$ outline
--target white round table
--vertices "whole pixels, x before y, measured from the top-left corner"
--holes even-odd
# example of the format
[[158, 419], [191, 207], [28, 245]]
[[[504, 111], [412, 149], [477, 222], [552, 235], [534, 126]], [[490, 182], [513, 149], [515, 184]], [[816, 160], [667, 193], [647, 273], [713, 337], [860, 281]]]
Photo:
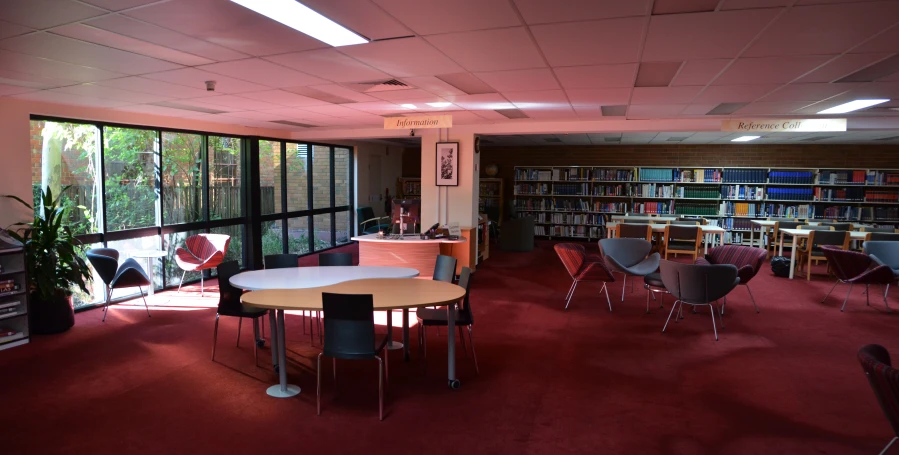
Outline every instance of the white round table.
[[146, 271], [151, 284], [148, 287], [148, 296], [154, 295], [154, 286], [155, 288], [153, 260], [155, 258], [162, 258], [167, 256], [167, 252], [160, 250], [136, 250], [127, 252], [131, 257], [142, 258], [146, 258], [147, 266]]
[[[317, 267], [293, 267], [242, 272], [230, 278], [231, 285], [241, 289], [254, 291], [265, 290], [304, 289], [329, 286], [349, 281], [376, 278], [389, 278], [393, 279], [414, 278], [419, 275], [418, 270], [409, 268], [380, 266], [319, 266]], [[279, 384], [267, 388], [267, 394], [274, 397], [285, 398], [300, 394], [300, 387], [287, 383], [286, 369], [286, 354], [284, 320], [284, 308], [269, 311], [269, 323], [271, 328], [272, 358], [273, 365], [279, 375]], [[408, 357], [408, 319], [407, 308], [404, 312], [404, 338]], [[388, 335], [391, 331], [391, 321], [388, 317]]]

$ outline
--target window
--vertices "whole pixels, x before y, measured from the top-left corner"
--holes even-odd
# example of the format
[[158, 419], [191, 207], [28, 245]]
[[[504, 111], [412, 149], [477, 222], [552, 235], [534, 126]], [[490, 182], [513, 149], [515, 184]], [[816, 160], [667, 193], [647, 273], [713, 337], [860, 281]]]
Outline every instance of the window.
[[282, 177], [281, 173], [282, 167], [281, 146], [281, 142], [262, 140], [259, 143], [259, 154], [261, 206], [261, 215], [283, 213], [281, 187], [282, 189]]
[[331, 152], [330, 147], [316, 145], [312, 147], [313, 153], [312, 161], [313, 165], [312, 179], [313, 185], [313, 208], [324, 208], [332, 206], [331, 199]]
[[286, 166], [287, 173], [286, 182], [288, 211], [297, 211], [309, 209], [308, 192], [308, 146], [305, 144], [287, 143]]
[[104, 127], [103, 132], [104, 137], [103, 152], [105, 195], [106, 232], [156, 226], [158, 194], [156, 183], [158, 163], [157, 131], [116, 127]]
[[204, 217], [202, 190], [203, 186], [202, 177], [202, 136], [195, 134], [162, 132], [162, 182], [164, 199], [163, 206], [163, 218], [166, 224], [176, 224], [202, 221]]
[[210, 219], [215, 220], [237, 218], [242, 216], [241, 153], [241, 142], [239, 138], [210, 136], [208, 148], [209, 152], [209, 191]]

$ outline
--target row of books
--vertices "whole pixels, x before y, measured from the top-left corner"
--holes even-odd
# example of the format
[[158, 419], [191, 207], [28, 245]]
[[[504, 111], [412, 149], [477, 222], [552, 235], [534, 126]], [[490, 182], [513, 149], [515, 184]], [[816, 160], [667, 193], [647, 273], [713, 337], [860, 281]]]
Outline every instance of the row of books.
[[604, 218], [602, 215], [594, 214], [559, 213], [558, 213], [554, 213], [552, 216], [552, 223], [557, 224], [574, 224], [597, 225], [604, 224]]
[[627, 213], [629, 204], [625, 203], [604, 203], [596, 201], [593, 206], [593, 211], [597, 212], [610, 213]]
[[851, 184], [864, 185], [867, 180], [867, 173], [863, 170], [856, 170], [850, 171], [846, 170], [830, 171], [825, 170], [820, 173], [818, 184]]
[[712, 220], [717, 222], [715, 224], [727, 230], [750, 230], [752, 227], [751, 220], [746, 218], [724, 218], [719, 220]]
[[777, 204], [768, 204], [765, 215], [770, 217], [791, 218], [799, 218], [803, 219], [814, 218], [815, 211], [815, 207], [807, 204], [799, 205]]
[[552, 200], [543, 198], [536, 198], [534, 199], [515, 199], [513, 202], [513, 207], [519, 210], [552, 210]]
[[720, 191], [718, 187], [687, 186], [678, 188], [678, 197], [693, 198], [701, 198], [718, 199]]
[[404, 195], [408, 196], [411, 195], [421, 195], [421, 181], [404, 181]]
[[724, 201], [719, 206], [719, 215], [724, 216], [765, 216], [765, 209], [766, 205], [762, 203], [739, 203]]
[[718, 214], [718, 207], [716, 204], [700, 203], [678, 203], [676, 210], [676, 214], [681, 215], [708, 215], [712, 216]]
[[785, 188], [769, 187], [767, 190], [767, 199], [780, 200], [812, 201], [814, 198], [814, 188]]
[[633, 213], [646, 214], [674, 214], [674, 202], [672, 201], [668, 203], [662, 202], [653, 202], [635, 203], [633, 207]]
[[[639, 180], [644, 181], [669, 182], [700, 182], [816, 184], [899, 185], [899, 172], [891, 171], [839, 170], [822, 170], [817, 173], [813, 171], [786, 171], [762, 169], [713, 169], [639, 168]], [[515, 180], [594, 181], [635, 181], [634, 169], [625, 168], [564, 168], [542, 169], [519, 169], [515, 170]], [[420, 188], [413, 192], [420, 193]]]
[[722, 172], [717, 169], [686, 169], [680, 171], [680, 182], [695, 182], [699, 183], [708, 182], [721, 182]]
[[723, 181], [726, 183], [766, 183], [768, 176], [768, 169], [723, 169]]
[[590, 168], [582, 168], [572, 167], [574, 168], [564, 169], [554, 168], [552, 171], [552, 180], [556, 181], [575, 180], [591, 180], [592, 173]]
[[592, 228], [588, 230], [588, 226], [551, 226], [552, 236], [559, 237], [588, 237], [589, 234], [592, 237], [599, 237], [599, 232], [598, 228]]
[[659, 185], [652, 183], [636, 185], [636, 196], [641, 197], [675, 197], [675, 189], [674, 185]]
[[551, 194], [551, 185], [547, 183], [538, 183], [536, 184], [516, 184], [514, 187], [514, 195], [547, 195]]
[[865, 201], [865, 190], [862, 188], [836, 188], [816, 187], [814, 190], [814, 199], [820, 201]]
[[800, 184], [811, 184], [815, 183], [815, 172], [805, 171], [771, 171], [769, 174], [769, 183]]
[[585, 183], [575, 184], [573, 183], [561, 184], [558, 183], [553, 185], [553, 194], [562, 195], [590, 195], [589, 184]]
[[638, 176], [640, 181], [653, 182], [673, 182], [677, 180], [679, 176], [678, 170], [672, 168], [664, 169], [640, 168]]
[[763, 200], [765, 195], [764, 187], [759, 187], [744, 185], [722, 185], [720, 191], [720, 197], [723, 199], [759, 200]]
[[884, 191], [866, 190], [864, 195], [865, 201], [872, 202], [885, 202], [894, 203], [899, 202], [899, 192], [893, 191]]
[[593, 175], [593, 180], [600, 181], [634, 181], [634, 171], [631, 169], [595, 169]]
[[595, 185], [593, 188], [593, 196], [631, 196], [633, 193], [633, 186], [629, 185], [622, 185]]
[[[846, 206], [833, 206], [824, 208], [823, 212], [823, 217], [827, 219], [848, 220], [861, 220], [861, 212], [858, 208]], [[812, 216], [814, 218], [814, 211]]]
[[500, 189], [501, 185], [499, 182], [489, 181], [479, 181], [479, 196], [496, 196], [500, 195]]
[[558, 199], [553, 199], [553, 210], [564, 211], [591, 211], [591, 205], [589, 201], [581, 199], [560, 198]]
[[0, 280], [0, 294], [6, 293], [13, 292], [19, 289], [19, 285], [12, 279], [5, 280]]
[[547, 181], [552, 179], [552, 171], [548, 169], [543, 170], [539, 169], [515, 169], [515, 180], [545, 180]]
[[899, 185], [899, 173], [893, 172], [873, 171], [869, 171], [867, 177], [867, 183], [874, 185]]

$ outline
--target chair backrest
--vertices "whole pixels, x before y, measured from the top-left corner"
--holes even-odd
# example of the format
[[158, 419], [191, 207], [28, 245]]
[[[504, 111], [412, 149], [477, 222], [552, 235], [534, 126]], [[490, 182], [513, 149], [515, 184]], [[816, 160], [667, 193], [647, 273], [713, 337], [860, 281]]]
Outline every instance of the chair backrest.
[[850, 240], [850, 235], [848, 231], [840, 231], [819, 230], [809, 233], [809, 241], [813, 249], [817, 249], [824, 245], [831, 245], [838, 246], [842, 248], [847, 248]]
[[89, 261], [105, 284], [111, 283], [118, 269], [118, 263], [119, 253], [117, 250], [109, 248], [94, 248], [87, 251], [86, 255]]
[[652, 248], [652, 244], [648, 241], [644, 239], [628, 238], [607, 238], [599, 240], [601, 254], [604, 256], [609, 256], [613, 258], [620, 264], [626, 267], [630, 267], [639, 263], [645, 259], [649, 254]]
[[666, 245], [672, 241], [683, 241], [698, 242], [701, 238], [701, 229], [697, 226], [667, 225], [665, 232], [665, 241]]
[[669, 222], [670, 225], [680, 225], [697, 226], [701, 224], [699, 220], [674, 220]]
[[465, 289], [465, 294], [460, 311], [463, 320], [473, 323], [474, 321], [473, 313], [470, 306], [470, 291], [472, 272], [470, 268], [462, 266], [461, 270], [458, 285]]
[[709, 255], [713, 264], [730, 264], [735, 266], [740, 269], [748, 265], [752, 267], [753, 275], [757, 273], [767, 256], [767, 251], [762, 248], [752, 247], [741, 245], [730, 244], [717, 247], [710, 250]]
[[660, 274], [666, 289], [678, 299], [685, 302], [702, 304], [711, 302], [722, 298], [735, 287], [738, 270], [734, 265], [727, 264], [717, 265], [697, 265], [661, 260], [660, 265]]
[[218, 312], [224, 314], [239, 312], [242, 306], [240, 299], [242, 291], [231, 284], [229, 279], [240, 272], [240, 267], [238, 261], [224, 261], [216, 267], [219, 290], [219, 295]]
[[899, 241], [899, 233], [875, 232], [871, 232], [868, 236], [868, 241]]
[[454, 281], [455, 275], [456, 263], [457, 261], [455, 257], [443, 255], [438, 255], [437, 257], [432, 279], [434, 280], [452, 283]]
[[829, 226], [833, 228], [833, 230], [840, 231], [851, 231], [853, 228], [852, 223], [834, 223], [824, 222], [826, 223], [822, 223], [822, 225], [827, 226]]
[[266, 269], [278, 269], [283, 268], [298, 267], [298, 254], [287, 253], [289, 254], [280, 254], [266, 255], [264, 258], [264, 265]]
[[652, 226], [649, 224], [639, 224], [619, 223], [617, 226], [617, 238], [632, 238], [643, 239], [651, 241], [652, 235]]
[[862, 226], [860, 230], [864, 232], [889, 233], [895, 233], [896, 229], [892, 226]]
[[375, 349], [375, 336], [373, 295], [362, 295], [322, 293], [322, 298], [324, 318], [324, 343], [323, 350], [325, 355], [334, 358], [364, 358], [373, 356]]
[[802, 225], [798, 227], [800, 229], [816, 231], [830, 231], [834, 230], [832, 226], [828, 225]]
[[368, 206], [363, 206], [356, 209], [358, 221], [360, 222], [374, 218], [375, 218], [374, 212], [372, 207]]
[[318, 260], [319, 266], [353, 266], [353, 258], [351, 253], [323, 253], [318, 255]]
[[798, 220], [795, 218], [772, 217], [771, 217], [767, 219], [771, 221], [786, 222], [794, 222]]
[[[578, 273], [584, 262], [586, 255], [584, 246], [579, 244], [571, 243], [562, 243], [554, 245], [554, 249], [570, 276], [573, 277]], [[611, 239], [601, 239], [604, 240], [613, 240]], [[624, 239], [615, 239], [619, 241]]]
[[208, 259], [215, 253], [220, 252], [224, 255], [227, 251], [230, 241], [230, 236], [223, 234], [204, 234], [192, 235], [185, 240], [185, 248], [198, 258], [204, 261]]
[[865, 255], [866, 254], [875, 256], [883, 263], [894, 269], [899, 269], [899, 241], [865, 241], [863, 247]]
[[891, 360], [888, 352], [882, 345], [870, 344], [859, 349], [858, 358], [876, 398], [880, 405], [896, 436], [899, 436], [899, 370], [894, 369], [891, 365]]
[[832, 270], [838, 279], [843, 280], [848, 280], [857, 277], [868, 270], [874, 261], [866, 254], [849, 250], [843, 250], [838, 247], [830, 245], [824, 245], [822, 248], [823, 255], [827, 258]]
[[798, 229], [799, 227], [800, 226], [806, 224], [802, 222], [788, 221], [779, 221], [778, 224], [778, 230], [787, 229]]

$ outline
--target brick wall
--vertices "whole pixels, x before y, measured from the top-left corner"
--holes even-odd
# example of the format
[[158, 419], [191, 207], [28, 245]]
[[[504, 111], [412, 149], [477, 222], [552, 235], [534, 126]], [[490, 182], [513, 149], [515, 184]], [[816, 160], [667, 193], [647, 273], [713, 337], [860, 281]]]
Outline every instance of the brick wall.
[[[740, 167], [855, 168], [868, 169], [872, 168], [899, 169], [899, 147], [892, 145], [721, 145], [653, 145], [514, 147], [482, 147], [480, 177], [487, 177], [482, 169], [489, 164], [495, 164], [500, 168], [497, 177], [504, 179], [504, 201], [507, 205], [513, 199], [514, 166], [634, 166], [711, 167]], [[404, 153], [404, 174], [413, 170], [405, 168], [408, 161], [411, 167], [414, 153]]]

